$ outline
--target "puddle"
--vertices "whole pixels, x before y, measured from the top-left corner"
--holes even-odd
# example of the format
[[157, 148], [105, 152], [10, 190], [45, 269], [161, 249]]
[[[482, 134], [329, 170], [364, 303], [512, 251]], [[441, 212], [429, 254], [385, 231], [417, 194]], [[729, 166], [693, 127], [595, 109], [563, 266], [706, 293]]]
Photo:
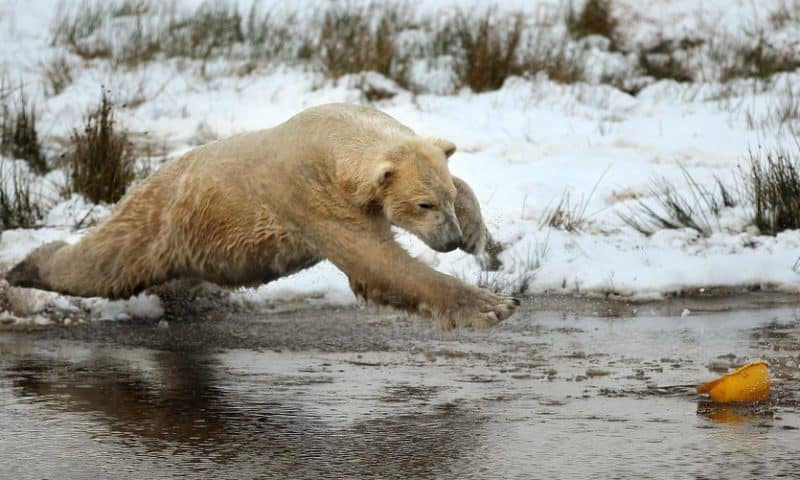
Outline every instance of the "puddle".
[[[609, 317], [559, 311], [535, 311], [530, 307], [496, 330], [441, 333], [422, 321], [364, 310], [308, 311], [294, 314], [174, 321], [166, 330], [148, 322], [109, 322], [24, 332], [0, 332], [0, 473], [9, 478], [221, 478], [555, 478], [790, 477], [800, 472], [800, 322], [793, 308], [730, 311], [688, 315], [656, 313]], [[718, 406], [695, 394], [693, 386], [716, 377], [720, 371], [757, 358], [770, 361], [773, 385], [770, 401], [755, 405]]]

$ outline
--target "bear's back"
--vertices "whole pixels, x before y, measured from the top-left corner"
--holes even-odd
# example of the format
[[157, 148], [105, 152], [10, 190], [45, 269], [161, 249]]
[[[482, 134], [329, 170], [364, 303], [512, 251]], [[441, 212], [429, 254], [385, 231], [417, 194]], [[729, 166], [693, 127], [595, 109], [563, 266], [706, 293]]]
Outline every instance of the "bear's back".
[[309, 108], [289, 119], [285, 124], [294, 124], [309, 128], [319, 129], [341, 137], [354, 137], [364, 141], [401, 137], [415, 136], [415, 132], [387, 114], [368, 106], [344, 103], [330, 103]]

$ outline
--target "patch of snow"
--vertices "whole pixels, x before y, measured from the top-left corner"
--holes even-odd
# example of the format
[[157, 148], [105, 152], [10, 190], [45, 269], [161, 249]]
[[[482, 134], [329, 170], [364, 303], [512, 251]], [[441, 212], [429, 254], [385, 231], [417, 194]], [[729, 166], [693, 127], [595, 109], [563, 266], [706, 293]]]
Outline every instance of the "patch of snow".
[[109, 300], [98, 298], [88, 298], [79, 300], [80, 306], [91, 313], [91, 318], [99, 320], [127, 320], [132, 318], [147, 319], [158, 319], [163, 316], [164, 310], [158, 297], [157, 296], [143, 293], [125, 300]]
[[48, 213], [45, 217], [43, 224], [54, 227], [79, 228], [97, 224], [111, 213], [111, 209], [108, 205], [102, 204], [94, 204], [87, 202], [83, 196], [76, 194], [72, 194], [69, 198], [56, 204]]

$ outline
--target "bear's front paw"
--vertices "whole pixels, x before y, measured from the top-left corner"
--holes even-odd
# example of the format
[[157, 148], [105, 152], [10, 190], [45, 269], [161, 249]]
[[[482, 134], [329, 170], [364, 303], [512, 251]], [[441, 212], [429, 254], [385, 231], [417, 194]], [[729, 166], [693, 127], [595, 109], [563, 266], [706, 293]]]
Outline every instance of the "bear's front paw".
[[457, 326], [471, 326], [475, 328], [487, 328], [496, 324], [512, 315], [521, 302], [517, 299], [507, 295], [497, 294], [485, 289], [477, 289], [469, 293], [469, 297], [463, 298], [461, 304], [448, 315], [439, 316], [439, 327], [443, 330], [449, 330]]

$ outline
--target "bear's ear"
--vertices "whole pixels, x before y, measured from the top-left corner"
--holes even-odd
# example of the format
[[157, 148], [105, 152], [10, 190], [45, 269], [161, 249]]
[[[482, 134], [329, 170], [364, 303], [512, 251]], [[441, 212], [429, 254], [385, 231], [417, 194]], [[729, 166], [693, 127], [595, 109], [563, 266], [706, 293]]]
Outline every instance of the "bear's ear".
[[366, 205], [373, 201], [377, 198], [382, 187], [386, 186], [395, 171], [395, 165], [388, 161], [382, 161], [377, 164], [356, 182], [356, 187], [352, 193], [352, 199], [354, 203], [360, 206]]
[[388, 181], [395, 170], [395, 165], [388, 161], [384, 161], [375, 166], [372, 173], [372, 185], [377, 188], [384, 185]]
[[445, 154], [446, 158], [449, 158], [456, 150], [456, 145], [451, 141], [440, 138], [433, 138], [431, 140], [433, 144], [442, 150]]

